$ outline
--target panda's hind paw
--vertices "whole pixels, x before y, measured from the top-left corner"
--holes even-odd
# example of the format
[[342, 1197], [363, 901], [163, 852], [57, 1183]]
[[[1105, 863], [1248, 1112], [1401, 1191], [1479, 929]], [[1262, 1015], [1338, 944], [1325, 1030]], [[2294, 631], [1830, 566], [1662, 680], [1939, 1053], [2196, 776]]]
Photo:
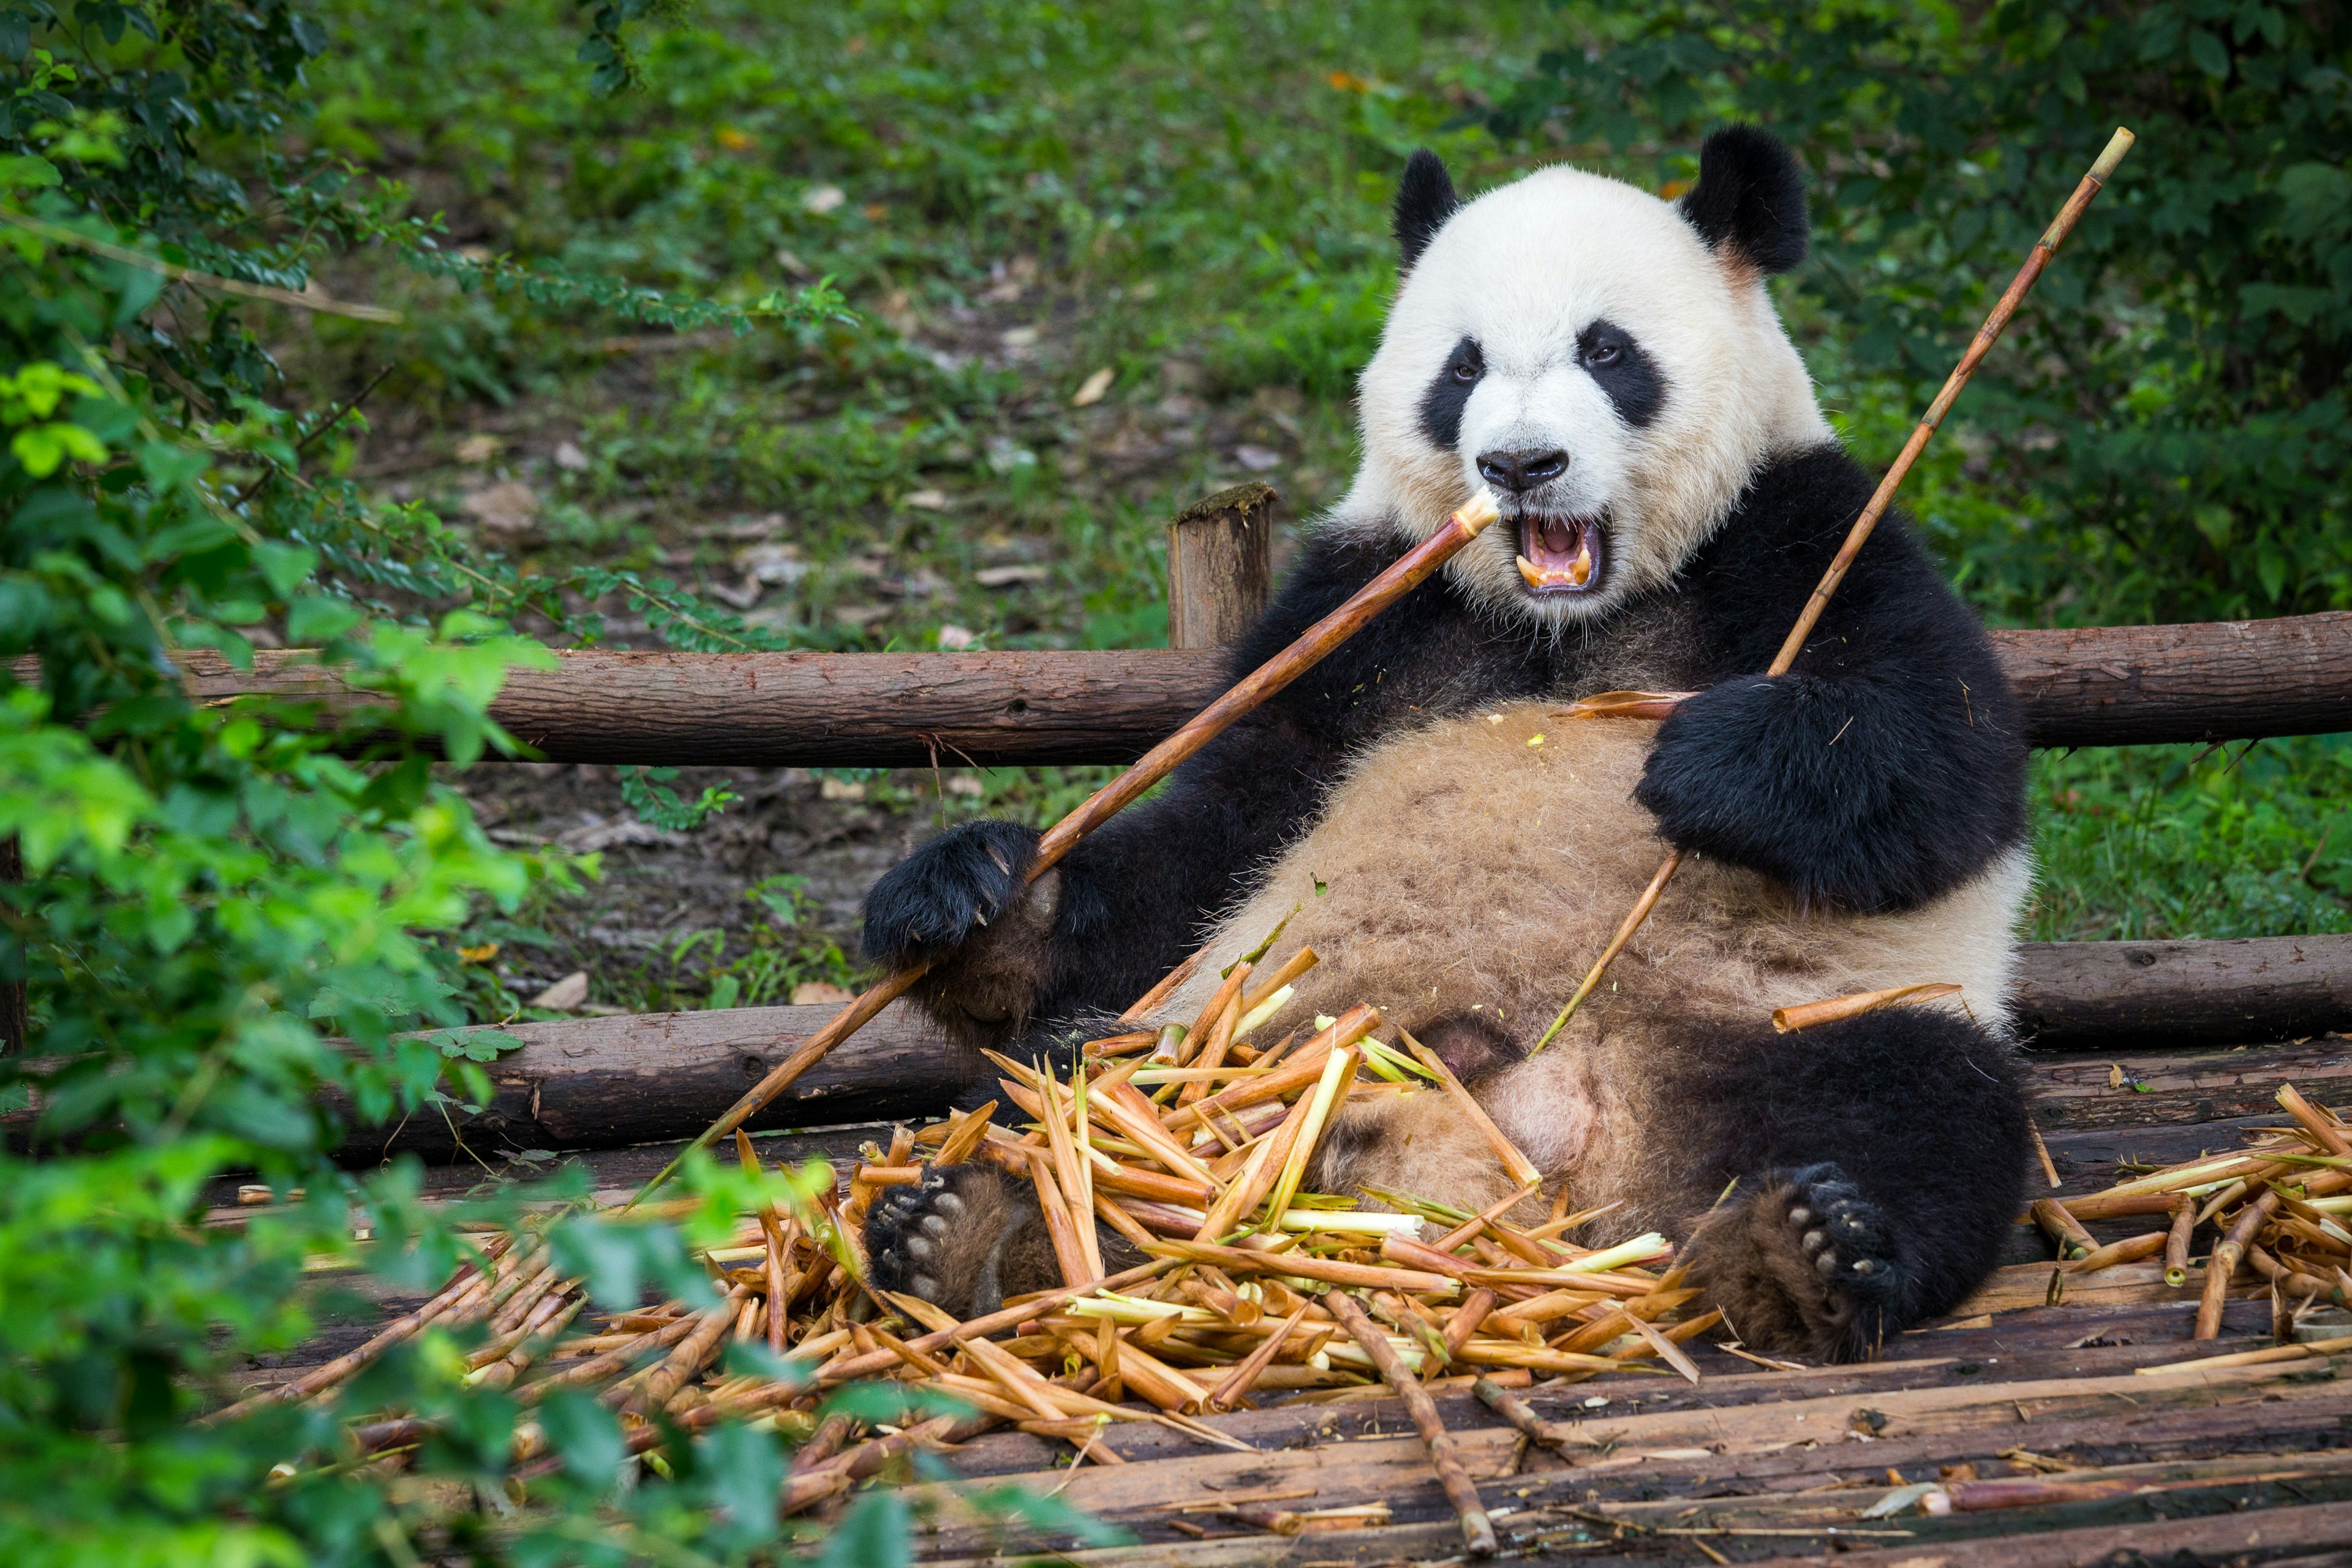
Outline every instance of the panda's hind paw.
[[913, 1295], [965, 1320], [997, 1310], [1005, 1296], [1036, 1288], [1026, 1277], [1034, 1271], [1026, 1233], [1044, 1229], [1034, 1202], [1000, 1173], [982, 1165], [960, 1165], [928, 1172], [921, 1184], [887, 1189], [869, 1208], [864, 1234], [875, 1284], [883, 1289]]
[[1694, 1279], [1726, 1313], [1729, 1327], [1755, 1349], [1811, 1354], [1831, 1361], [1852, 1361], [1874, 1354], [1886, 1336], [1908, 1326], [1906, 1300], [1913, 1294], [1888, 1216], [1835, 1163], [1821, 1163], [1769, 1174], [1752, 1196], [1716, 1210], [1698, 1226], [1685, 1248]]
[[1881, 1296], [1893, 1288], [1898, 1269], [1884, 1217], [1836, 1165], [1825, 1163], [1793, 1173], [1784, 1218], [1801, 1257], [1826, 1285], [1864, 1297]]

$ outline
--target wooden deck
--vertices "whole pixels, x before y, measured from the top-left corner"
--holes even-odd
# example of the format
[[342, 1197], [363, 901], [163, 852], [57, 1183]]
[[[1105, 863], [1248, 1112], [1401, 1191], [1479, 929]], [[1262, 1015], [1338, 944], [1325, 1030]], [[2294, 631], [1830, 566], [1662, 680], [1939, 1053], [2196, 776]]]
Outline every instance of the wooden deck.
[[[2268, 1291], [2246, 1276], [2216, 1342], [2189, 1340], [2201, 1278], [2172, 1289], [2151, 1262], [2060, 1280], [2041, 1233], [2021, 1223], [2000, 1271], [1948, 1322], [1905, 1334], [1868, 1365], [1773, 1370], [1694, 1341], [1700, 1383], [1654, 1372], [1518, 1390], [1540, 1416], [1566, 1425], [1558, 1447], [1531, 1443], [1474, 1399], [1465, 1381], [1433, 1385], [1508, 1555], [1584, 1563], [1839, 1561], [1919, 1568], [2006, 1564], [2347, 1563], [2352, 1543], [2352, 1384], [2328, 1359], [2155, 1374], [2141, 1370], [2273, 1342]], [[925, 1561], [974, 1563], [1035, 1557], [1092, 1564], [1360, 1564], [1457, 1558], [1462, 1538], [1399, 1403], [1369, 1389], [1213, 1419], [1254, 1453], [1219, 1449], [1148, 1424], [1115, 1426], [1100, 1440], [1123, 1462], [1070, 1468], [1068, 1446], [1014, 1433], [982, 1436], [948, 1456], [967, 1481], [914, 1486]], [[2252, 1131], [2279, 1124], [2274, 1088], [2291, 1080], [2322, 1104], [2351, 1103], [2352, 1038], [2331, 1035], [2283, 1044], [2143, 1047], [2124, 1055], [2029, 1052], [2042, 1127], [2066, 1196], [2109, 1184], [2121, 1163], [2162, 1163], [2238, 1146]], [[1008, 1486], [1048, 1493], [1127, 1532], [1136, 1544], [1094, 1547], [986, 1520], [957, 1500], [961, 1489]], [[858, 1142], [888, 1135], [884, 1123], [759, 1137], [763, 1157], [829, 1156], [845, 1170]], [[572, 1155], [615, 1198], [660, 1167], [674, 1143]], [[472, 1163], [434, 1169], [427, 1189], [452, 1196], [488, 1178]], [[2304, 1321], [2303, 1338], [2352, 1334], [2352, 1315], [2329, 1308]], [[326, 1359], [366, 1332], [357, 1322], [327, 1331], [301, 1359]], [[1900, 1489], [1936, 1482], [1958, 1508], [1929, 1515]], [[1386, 1523], [1313, 1520], [1312, 1514], [1384, 1503]], [[1274, 1533], [1267, 1514], [1309, 1515], [1298, 1534]], [[2103, 1241], [2147, 1226], [2130, 1220], [2092, 1226]], [[257, 1367], [257, 1386], [294, 1374]], [[1258, 1524], [1227, 1510], [1257, 1508]]]

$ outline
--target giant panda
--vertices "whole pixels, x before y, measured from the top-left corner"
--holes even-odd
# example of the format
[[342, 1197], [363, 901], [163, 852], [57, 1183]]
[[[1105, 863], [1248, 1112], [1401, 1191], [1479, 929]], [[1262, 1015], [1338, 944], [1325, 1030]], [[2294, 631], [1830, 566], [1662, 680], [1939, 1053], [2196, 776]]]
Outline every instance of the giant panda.
[[[1412, 157], [1393, 205], [1402, 281], [1360, 391], [1362, 466], [1346, 499], [1318, 522], [1271, 608], [1231, 654], [1235, 677], [1258, 666], [1487, 485], [1504, 515], [1429, 581], [1179, 770], [1160, 795], [1107, 825], [1024, 892], [1034, 831], [979, 820], [933, 837], [876, 884], [864, 909], [866, 953], [886, 966], [930, 960], [918, 1000], [961, 1046], [1037, 1047], [1061, 1026], [1128, 1005], [1199, 945], [1207, 955], [1163, 1016], [1191, 1019], [1224, 966], [1282, 920], [1325, 960], [1298, 984], [1297, 1015], [1369, 1002], [1447, 1058], [1494, 1119], [1580, 1210], [1614, 1204], [1581, 1237], [1593, 1245], [1661, 1228], [1748, 1345], [1847, 1360], [1961, 1300], [1991, 1267], [2021, 1200], [2031, 1130], [2008, 1031], [2013, 929], [2030, 886], [2021, 714], [1985, 635], [1898, 515], [1882, 522], [1788, 675], [1761, 676], [1874, 485], [1836, 440], [1766, 289], [1808, 246], [1803, 181], [1789, 149], [1757, 128], [1728, 127], [1704, 142], [1696, 184], [1675, 203], [1573, 167], [1549, 167], [1463, 204], [1436, 156]], [[965, 1314], [1058, 1281], [1043, 1224], [1021, 1184], [970, 1165], [895, 1192], [869, 1217], [877, 1279]], [[1381, 1187], [1475, 1210], [1508, 1195], [1510, 1178], [1443, 1093], [1374, 1099], [1334, 1122], [1310, 1179], [1328, 1193]], [[1672, 846], [1685, 863], [1602, 987], [1544, 1051], [1532, 1047]], [[1957, 996], [1782, 1036], [1768, 1022], [1775, 1006], [1922, 982], [1958, 982]], [[1624, 688], [1696, 692], [1662, 722], [1562, 718], [1565, 700]]]

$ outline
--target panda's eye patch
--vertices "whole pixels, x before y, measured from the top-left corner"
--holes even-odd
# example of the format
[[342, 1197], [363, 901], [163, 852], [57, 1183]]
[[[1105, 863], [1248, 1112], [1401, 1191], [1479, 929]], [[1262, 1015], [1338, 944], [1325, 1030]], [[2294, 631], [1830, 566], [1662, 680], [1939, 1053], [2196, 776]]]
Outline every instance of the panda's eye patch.
[[1610, 400], [1620, 417], [1631, 427], [1641, 428], [1654, 419], [1665, 401], [1667, 387], [1661, 369], [1629, 331], [1604, 318], [1591, 322], [1577, 337], [1577, 361]]
[[1457, 348], [1450, 364], [1450, 373], [1455, 380], [1465, 383], [1475, 382], [1483, 375], [1485, 367], [1482, 355], [1475, 345], [1466, 342]]

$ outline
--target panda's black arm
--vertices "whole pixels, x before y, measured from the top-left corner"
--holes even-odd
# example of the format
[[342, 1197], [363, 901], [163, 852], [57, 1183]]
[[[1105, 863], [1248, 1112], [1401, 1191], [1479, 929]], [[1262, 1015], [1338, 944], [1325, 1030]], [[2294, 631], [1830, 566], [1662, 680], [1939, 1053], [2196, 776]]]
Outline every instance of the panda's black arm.
[[1739, 673], [1765, 668], [1870, 489], [1870, 479], [1839, 449], [1830, 447], [1769, 467], [1687, 575], [1715, 685], [1684, 705], [1663, 727], [1636, 798], [1655, 813], [1671, 843], [1767, 872], [1805, 899], [1875, 911], [1916, 907], [1965, 883], [2024, 838], [2022, 715], [1985, 633], [1899, 516], [1886, 519], [1862, 553], [1789, 675], [1772, 679]]
[[[1008, 823], [969, 823], [936, 837], [877, 882], [866, 905], [866, 956], [887, 966], [926, 956], [937, 963], [916, 994], [940, 1022], [970, 1044], [997, 1044], [1028, 1025], [1126, 1007], [1192, 950], [1214, 915], [1246, 893], [1251, 877], [1312, 818], [1352, 745], [1403, 718], [1438, 683], [1450, 692], [1461, 679], [1430, 668], [1463, 655], [1479, 638], [1460, 599], [1441, 581], [1418, 589], [1179, 769], [1159, 793], [1102, 826], [1073, 850], [1025, 906], [1015, 898], [1036, 834]], [[1232, 652], [1234, 678], [1258, 666], [1341, 603], [1393, 558], [1393, 544], [1312, 542], [1266, 613]]]

